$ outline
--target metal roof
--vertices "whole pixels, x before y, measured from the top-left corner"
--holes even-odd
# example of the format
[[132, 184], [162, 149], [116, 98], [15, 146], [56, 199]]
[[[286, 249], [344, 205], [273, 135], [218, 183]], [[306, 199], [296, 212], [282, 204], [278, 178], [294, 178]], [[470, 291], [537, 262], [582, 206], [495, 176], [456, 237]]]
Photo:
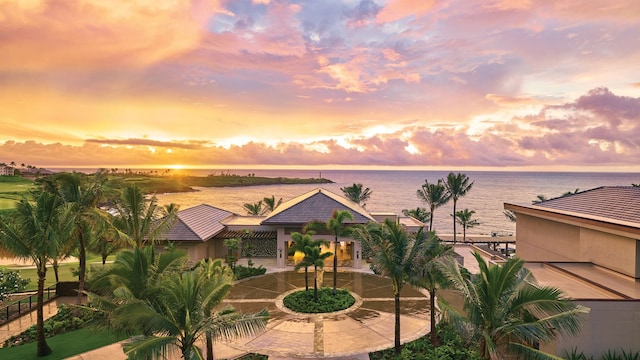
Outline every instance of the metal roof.
[[231, 212], [217, 208], [206, 204], [202, 204], [197, 206], [180, 211], [176, 214], [178, 219], [176, 223], [166, 234], [166, 239], [172, 241], [205, 241], [224, 230], [225, 226], [220, 222], [234, 214]]
[[540, 208], [568, 213], [588, 218], [594, 218], [600, 220], [607, 219], [629, 223], [636, 223], [640, 227], [640, 187], [624, 186], [612, 186], [610, 187], [600, 187], [570, 195], [547, 200], [531, 206], [533, 208]]
[[335, 194], [325, 189], [318, 188], [290, 200], [282, 204], [261, 223], [267, 225], [298, 225], [305, 224], [311, 221], [319, 221], [324, 222], [331, 217], [334, 210], [348, 210], [353, 216], [355, 220], [345, 222], [351, 224], [362, 223], [366, 223], [370, 221], [375, 221], [367, 211], [359, 205], [341, 196]]

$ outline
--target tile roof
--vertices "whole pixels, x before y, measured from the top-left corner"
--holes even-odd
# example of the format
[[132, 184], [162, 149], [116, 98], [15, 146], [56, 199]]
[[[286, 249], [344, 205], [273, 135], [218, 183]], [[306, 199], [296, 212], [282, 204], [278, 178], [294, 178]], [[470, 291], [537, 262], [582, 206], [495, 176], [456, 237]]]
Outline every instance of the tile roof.
[[305, 224], [311, 221], [325, 221], [331, 217], [334, 210], [346, 210], [352, 213], [354, 220], [353, 222], [349, 221], [346, 223], [366, 223], [374, 220], [366, 210], [357, 204], [341, 196], [335, 194], [325, 189], [318, 188], [283, 203], [261, 223], [267, 225]]
[[571, 195], [547, 200], [531, 206], [533, 208], [542, 208], [546, 210], [553, 210], [557, 212], [571, 213], [580, 216], [600, 220], [613, 220], [619, 222], [634, 223], [640, 226], [640, 187], [622, 186], [613, 186], [609, 187], [601, 187], [581, 192]]
[[202, 204], [197, 206], [180, 211], [177, 214], [178, 220], [174, 226], [169, 230], [165, 236], [167, 240], [176, 241], [205, 241], [224, 230], [225, 226], [220, 222], [234, 214], [231, 212], [224, 210], [206, 204]]

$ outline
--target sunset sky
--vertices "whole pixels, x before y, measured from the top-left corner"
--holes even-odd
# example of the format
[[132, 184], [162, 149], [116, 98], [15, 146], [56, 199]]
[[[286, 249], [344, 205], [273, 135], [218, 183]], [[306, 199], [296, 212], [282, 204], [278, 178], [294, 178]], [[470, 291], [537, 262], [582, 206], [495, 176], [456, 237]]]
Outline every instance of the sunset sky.
[[340, 0], [231, 0], [227, 1], [169, 0], [0, 0], [0, 162], [26, 163], [44, 167], [166, 167], [182, 165], [201, 167], [394, 167], [448, 169], [544, 169], [640, 171], [640, 0]]

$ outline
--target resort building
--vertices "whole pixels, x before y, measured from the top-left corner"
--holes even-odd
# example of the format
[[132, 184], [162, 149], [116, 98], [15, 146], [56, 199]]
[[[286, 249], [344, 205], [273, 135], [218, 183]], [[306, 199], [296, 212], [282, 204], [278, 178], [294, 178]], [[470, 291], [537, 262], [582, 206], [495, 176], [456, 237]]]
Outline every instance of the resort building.
[[[325, 222], [330, 219], [334, 210], [347, 210], [353, 215], [353, 221], [348, 220], [344, 225], [349, 226], [375, 221], [382, 222], [388, 217], [400, 222], [411, 231], [415, 231], [424, 224], [410, 217], [399, 217], [393, 212], [371, 212], [351, 201], [326, 189], [318, 188], [283, 203], [267, 216], [242, 215], [204, 204], [187, 209], [178, 212], [178, 221], [167, 234], [165, 239], [188, 251], [190, 259], [194, 262], [206, 258], [225, 258], [229, 253], [224, 244], [224, 240], [234, 238], [241, 239], [241, 245], [237, 254], [230, 254], [239, 257], [256, 260], [260, 263], [280, 267], [293, 265], [294, 259], [289, 253], [289, 249], [292, 244], [292, 232], [302, 232], [305, 225], [313, 221]], [[364, 266], [361, 242], [348, 238], [339, 238], [337, 251], [338, 266], [359, 269]], [[326, 251], [333, 251], [334, 235], [326, 233], [317, 233], [313, 239], [324, 239], [330, 243]], [[325, 261], [327, 265], [334, 263], [332, 256]]]
[[505, 203], [504, 208], [512, 211], [517, 215], [516, 230], [517, 255], [525, 261], [539, 284], [558, 288], [578, 303], [592, 309], [585, 321], [580, 335], [573, 338], [561, 339], [544, 350], [561, 355], [574, 349], [598, 358], [608, 350], [640, 351], [640, 187], [602, 187], [529, 205]]
[[0, 176], [14, 176], [15, 174], [15, 168], [10, 166], [3, 165], [1, 166], [0, 167]]

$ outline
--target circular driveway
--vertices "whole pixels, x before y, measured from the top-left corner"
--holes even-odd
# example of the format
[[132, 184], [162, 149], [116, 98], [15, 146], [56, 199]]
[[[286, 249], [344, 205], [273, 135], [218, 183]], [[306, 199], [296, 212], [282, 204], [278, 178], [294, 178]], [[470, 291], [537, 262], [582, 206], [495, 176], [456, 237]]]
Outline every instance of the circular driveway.
[[[338, 272], [338, 287], [348, 289], [363, 299], [349, 309], [340, 312], [327, 314], [300, 314], [281, 310], [281, 301], [283, 294], [305, 286], [304, 273], [287, 271], [269, 274], [237, 282], [224, 302], [245, 313], [257, 312], [265, 308], [270, 312], [270, 318], [266, 331], [253, 338], [227, 344], [240, 350], [278, 357], [293, 358], [321, 358], [342, 357], [366, 353], [393, 347], [394, 343], [394, 301], [391, 280], [371, 274], [355, 272]], [[430, 329], [428, 295], [406, 285], [401, 294], [401, 342], [408, 342], [428, 333]], [[333, 287], [333, 277], [331, 272], [325, 272], [323, 286]], [[313, 272], [309, 272], [309, 286], [313, 287]]]

